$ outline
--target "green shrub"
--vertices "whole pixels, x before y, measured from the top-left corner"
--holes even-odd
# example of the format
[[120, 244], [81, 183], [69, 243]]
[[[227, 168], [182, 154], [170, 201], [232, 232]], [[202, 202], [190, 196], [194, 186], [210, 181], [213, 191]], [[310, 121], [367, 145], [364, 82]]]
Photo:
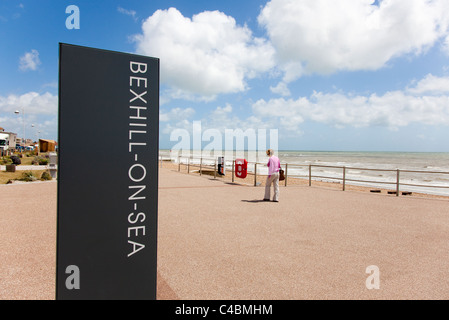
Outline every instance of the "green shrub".
[[42, 181], [51, 180], [52, 180], [52, 178], [49, 172], [46, 171], [42, 173], [41, 178]]
[[37, 156], [35, 157], [34, 158], [32, 162], [33, 165], [48, 165], [49, 161], [50, 160], [46, 157]]
[[34, 174], [33, 172], [29, 171], [25, 172], [23, 172], [21, 180], [20, 178], [19, 180], [29, 182], [38, 180], [37, 179], [37, 178]]
[[5, 156], [0, 159], [0, 164], [3, 165], [7, 165], [12, 163], [12, 161], [9, 156]]
[[18, 156], [14, 155], [11, 155], [10, 158], [13, 164], [19, 165], [21, 164], [21, 160]]

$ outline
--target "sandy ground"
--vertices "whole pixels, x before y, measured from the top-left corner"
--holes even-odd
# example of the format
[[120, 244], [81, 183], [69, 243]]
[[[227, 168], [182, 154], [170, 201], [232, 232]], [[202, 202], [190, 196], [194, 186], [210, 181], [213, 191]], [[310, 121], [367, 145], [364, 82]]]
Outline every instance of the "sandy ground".
[[[233, 184], [228, 180], [207, 175], [189, 174], [163, 164], [159, 184], [158, 299], [294, 299], [449, 299], [449, 200], [428, 197], [396, 196], [352, 190], [344, 192], [337, 188], [300, 184], [281, 187], [279, 203], [261, 201], [264, 191], [263, 187]], [[2, 202], [0, 213], [0, 299], [54, 299], [56, 230], [56, 182], [38, 183], [0, 186]], [[380, 289], [367, 290], [367, 266], [378, 266]]]

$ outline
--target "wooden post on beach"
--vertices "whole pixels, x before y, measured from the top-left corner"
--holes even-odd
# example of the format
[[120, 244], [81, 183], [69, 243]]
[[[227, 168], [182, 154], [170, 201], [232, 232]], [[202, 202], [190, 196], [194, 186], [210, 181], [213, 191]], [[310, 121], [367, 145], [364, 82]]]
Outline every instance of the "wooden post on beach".
[[400, 178], [399, 180], [400, 175], [400, 171], [401, 170], [397, 169], [397, 176], [396, 191], [396, 195], [398, 198], [399, 194], [399, 182]]
[[285, 188], [287, 185], [288, 170], [288, 163], [286, 163], [285, 168]]
[[346, 167], [343, 167], [343, 191], [345, 191], [346, 174]]
[[217, 167], [217, 161], [215, 158], [214, 167], [214, 179], [216, 179]]
[[180, 172], [181, 161], [181, 157], [179, 155], [178, 157], [178, 172]]
[[311, 186], [311, 164], [309, 164], [309, 186]]
[[190, 171], [190, 157], [186, 160], [188, 160], [187, 163], [187, 172], [189, 175]]
[[235, 171], [235, 160], [233, 160], [232, 165], [232, 181], [234, 184], [234, 178], [235, 174], [234, 169]]
[[258, 185], [257, 184], [257, 163], [256, 161], [254, 168], [254, 186]]
[[202, 173], [202, 157], [200, 157], [200, 171], [199, 172], [201, 177]]

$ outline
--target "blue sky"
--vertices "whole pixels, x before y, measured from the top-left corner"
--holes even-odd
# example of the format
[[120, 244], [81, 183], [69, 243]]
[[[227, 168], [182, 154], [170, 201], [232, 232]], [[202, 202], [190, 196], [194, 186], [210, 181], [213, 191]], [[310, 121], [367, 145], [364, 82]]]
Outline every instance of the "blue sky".
[[[23, 136], [24, 127], [27, 138], [45, 138], [57, 140], [58, 46], [60, 42], [111, 50], [155, 56], [161, 59], [160, 122], [160, 147], [170, 149], [178, 142], [169, 140], [176, 129], [192, 131], [193, 121], [201, 121], [202, 130], [215, 129], [224, 133], [226, 129], [278, 129], [278, 149], [354, 151], [418, 151], [449, 152], [449, 4], [447, 0], [345, 1], [320, 0], [180, 1], [120, 1], [0, 0], [0, 127]], [[80, 9], [80, 29], [66, 29], [66, 7], [74, 4]]]

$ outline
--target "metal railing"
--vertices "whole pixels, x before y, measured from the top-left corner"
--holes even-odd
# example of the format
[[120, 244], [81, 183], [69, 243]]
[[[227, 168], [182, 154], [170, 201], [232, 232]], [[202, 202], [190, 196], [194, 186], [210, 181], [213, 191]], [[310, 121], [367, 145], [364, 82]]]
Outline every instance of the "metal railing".
[[[388, 193], [399, 195], [401, 186], [407, 186], [423, 188], [444, 188], [449, 189], [449, 186], [434, 185], [410, 183], [401, 182], [401, 173], [433, 174], [444, 175], [449, 175], [449, 172], [429, 171], [408, 170], [400, 169], [384, 169], [364, 168], [340, 166], [330, 166], [309, 164], [308, 167], [309, 172], [307, 176], [311, 187], [313, 178], [337, 180], [342, 182], [342, 190], [345, 191], [347, 182], [358, 183], [368, 184], [368, 186], [385, 185], [394, 186], [394, 191]], [[351, 170], [362, 171], [366, 171], [389, 172], [395, 174], [395, 181], [366, 180], [347, 178], [348, 174]], [[316, 175], [312, 174], [312, 168], [316, 168], [337, 169], [341, 169], [341, 177]]]
[[[310, 164], [306, 164], [302, 165], [298, 164], [281, 163], [281, 167], [284, 171], [285, 178], [284, 183], [286, 188], [288, 185], [288, 177], [308, 180], [308, 185], [312, 187], [312, 181], [324, 181], [319, 179], [327, 179], [341, 181], [342, 187], [342, 191], [346, 190], [347, 182], [351, 182], [353, 186], [359, 183], [366, 184], [362, 186], [392, 185], [395, 190], [388, 193], [399, 195], [401, 186], [425, 188], [449, 189], [449, 186], [434, 185], [418, 184], [401, 182], [401, 173], [429, 174], [449, 175], [449, 172], [429, 171], [406, 170], [400, 169], [384, 169], [364, 168], [340, 166], [334, 166]], [[189, 174], [192, 168], [198, 168], [199, 175], [203, 175], [203, 170], [213, 170], [215, 179], [217, 176], [217, 159], [208, 157], [191, 157], [179, 156], [177, 159], [178, 167], [178, 171], [181, 171], [181, 165], [185, 166]], [[361, 171], [370, 171], [389, 172], [395, 175], [394, 181], [367, 180], [348, 178], [348, 173], [354, 170]], [[326, 176], [314, 174], [312, 168], [321, 168], [341, 170], [341, 176]], [[258, 174], [258, 165], [266, 167], [266, 163], [254, 162], [248, 162], [248, 165], [253, 165], [253, 170], [248, 170], [248, 175], [254, 175], [254, 186], [258, 185], [257, 178], [263, 175]], [[309, 174], [303, 175], [288, 175], [288, 168], [306, 168]], [[232, 178], [232, 182], [235, 182], [235, 159], [227, 167], [231, 167]], [[162, 168], [163, 158], [159, 156]], [[200, 161], [193, 161], [195, 159]]]

